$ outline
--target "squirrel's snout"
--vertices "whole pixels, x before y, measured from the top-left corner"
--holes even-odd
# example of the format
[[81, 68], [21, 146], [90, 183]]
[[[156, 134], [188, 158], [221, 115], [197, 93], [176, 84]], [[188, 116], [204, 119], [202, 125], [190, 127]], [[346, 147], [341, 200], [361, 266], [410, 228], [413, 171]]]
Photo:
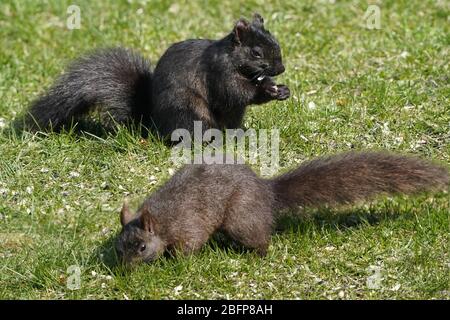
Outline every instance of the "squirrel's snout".
[[276, 76], [282, 74], [285, 70], [285, 68], [283, 64], [279, 63], [266, 72], [267, 75], [272, 76]]
[[275, 67], [275, 71], [276, 75], [282, 74], [285, 70], [285, 69], [284, 65], [280, 63], [281, 64], [279, 64]]

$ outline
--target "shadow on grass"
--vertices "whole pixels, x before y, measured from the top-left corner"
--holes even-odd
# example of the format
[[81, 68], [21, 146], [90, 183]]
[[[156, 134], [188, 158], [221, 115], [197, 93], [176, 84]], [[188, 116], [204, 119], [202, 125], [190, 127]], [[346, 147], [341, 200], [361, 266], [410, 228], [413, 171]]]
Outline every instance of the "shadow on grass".
[[289, 212], [279, 218], [277, 222], [275, 232], [281, 233], [287, 230], [292, 230], [299, 233], [305, 233], [313, 226], [321, 230], [331, 231], [352, 228], [358, 228], [370, 225], [376, 225], [386, 220], [396, 220], [405, 216], [405, 212], [401, 214], [393, 208], [389, 208], [365, 209], [361, 208], [339, 209], [323, 208], [312, 211], [308, 210], [299, 213]]
[[128, 152], [130, 147], [137, 147], [149, 145], [156, 146], [160, 148], [166, 149], [176, 143], [163, 138], [144, 127], [143, 125], [133, 124], [128, 125], [124, 124], [113, 124], [110, 126], [106, 126], [101, 122], [94, 119], [83, 119], [77, 122], [72, 126], [58, 130], [46, 130], [40, 131], [30, 130], [24, 127], [19, 120], [15, 120], [10, 126], [0, 131], [0, 141], [15, 141], [19, 143], [35, 138], [39, 141], [52, 140], [62, 138], [65, 142], [68, 138], [71, 143], [83, 140], [98, 142], [109, 146], [112, 150], [123, 153]]
[[106, 239], [97, 249], [94, 253], [94, 259], [100, 260], [107, 268], [112, 270], [122, 266], [119, 258], [115, 250], [115, 240], [118, 234], [113, 234]]
[[[14, 135], [19, 136], [25, 133], [40, 133], [45, 136], [46, 134], [53, 133], [64, 133], [82, 137], [89, 139], [105, 139], [111, 136], [116, 136], [125, 130], [129, 135], [146, 139], [149, 138], [156, 141], [160, 141], [164, 144], [171, 144], [167, 140], [160, 137], [152, 127], [148, 128], [142, 124], [138, 124], [133, 122], [120, 124], [117, 123], [112, 120], [104, 121], [101, 116], [94, 114], [95, 115], [80, 117], [73, 120], [72, 124], [58, 128], [52, 129], [40, 129], [35, 125], [30, 125], [27, 121], [27, 117], [22, 115], [12, 121], [9, 127], [2, 132], [3, 135]], [[108, 118], [104, 116], [103, 119]]]

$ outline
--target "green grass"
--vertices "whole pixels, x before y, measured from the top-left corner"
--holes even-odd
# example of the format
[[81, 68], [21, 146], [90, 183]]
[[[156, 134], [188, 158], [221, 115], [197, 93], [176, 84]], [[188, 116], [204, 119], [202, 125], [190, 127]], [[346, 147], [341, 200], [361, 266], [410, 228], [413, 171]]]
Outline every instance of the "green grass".
[[[100, 139], [72, 134], [14, 135], [7, 130], [10, 122], [61, 73], [66, 63], [83, 52], [97, 47], [119, 45], [136, 49], [155, 62], [170, 43], [193, 37], [217, 38], [229, 31], [235, 19], [259, 11], [265, 18], [267, 27], [280, 40], [287, 71], [279, 79], [291, 88], [292, 96], [289, 100], [251, 108], [245, 119], [246, 126], [256, 128], [278, 128], [280, 132], [280, 163], [285, 169], [316, 156], [351, 149], [384, 149], [415, 154], [446, 163], [450, 163], [450, 26], [448, 22], [450, 8], [447, 1], [374, 1], [381, 6], [381, 30], [367, 30], [362, 19], [368, 5], [367, 1], [246, 1], [241, 3], [216, 1], [184, 1], [177, 5], [156, 1], [76, 1], [82, 11], [81, 31], [65, 29], [66, 9], [71, 1], [23, 1], [3, 0], [0, 5], [0, 123], [4, 128], [0, 136], [0, 299], [163, 298], [194, 298], [383, 299], [449, 299], [449, 218], [449, 193], [411, 198], [390, 198], [335, 211], [310, 211], [300, 218], [283, 219], [284, 232], [274, 235], [267, 258], [261, 259], [251, 252], [238, 252], [213, 240], [197, 255], [186, 258], [164, 258], [151, 265], [144, 265], [129, 273], [110, 268], [107, 262], [112, 257], [111, 240], [119, 229], [118, 212], [124, 197], [128, 196], [135, 206], [168, 178], [170, 150], [155, 139], [141, 141], [140, 136], [123, 130]], [[66, 288], [67, 268], [72, 265], [81, 267], [81, 288], [73, 291]], [[370, 289], [366, 283], [373, 267], [380, 268], [382, 280], [378, 289]], [[156, 186], [148, 178], [156, 175]]]

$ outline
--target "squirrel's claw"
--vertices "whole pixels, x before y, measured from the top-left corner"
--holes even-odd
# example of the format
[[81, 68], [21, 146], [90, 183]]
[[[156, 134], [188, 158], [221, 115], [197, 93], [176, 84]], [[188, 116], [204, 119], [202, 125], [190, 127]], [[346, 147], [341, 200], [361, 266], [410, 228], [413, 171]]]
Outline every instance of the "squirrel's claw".
[[277, 85], [277, 100], [284, 100], [290, 97], [290, 89], [285, 85]]

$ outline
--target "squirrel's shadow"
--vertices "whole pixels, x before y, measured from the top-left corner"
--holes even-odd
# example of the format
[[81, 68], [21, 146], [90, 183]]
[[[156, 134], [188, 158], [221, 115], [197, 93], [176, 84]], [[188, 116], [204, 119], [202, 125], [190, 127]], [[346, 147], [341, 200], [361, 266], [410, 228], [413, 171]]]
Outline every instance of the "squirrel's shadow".
[[300, 233], [305, 233], [309, 230], [311, 226], [320, 227], [318, 228], [325, 231], [340, 230], [344, 230], [350, 228], [357, 228], [369, 225], [376, 225], [385, 220], [395, 220], [401, 217], [405, 217], [405, 213], [401, 214], [389, 208], [372, 208], [368, 209], [360, 208], [340, 209], [338, 210], [330, 208], [322, 208], [311, 211], [306, 211], [299, 213], [288, 213], [277, 220], [275, 231], [275, 233], [281, 233], [290, 230]]
[[[36, 134], [45, 138], [49, 134], [54, 133], [59, 134], [64, 133], [88, 140], [104, 140], [112, 137], [116, 141], [125, 141], [116, 137], [125, 136], [125, 140], [132, 138], [133, 141], [139, 140], [140, 144], [143, 139], [147, 141], [143, 143], [156, 144], [170, 148], [178, 144], [183, 139], [175, 140], [171, 140], [171, 137], [162, 137], [153, 126], [147, 127], [140, 123], [125, 123], [119, 124], [115, 123], [108, 125], [91, 117], [83, 117], [76, 120], [73, 125], [55, 130], [48, 130], [36, 131], [29, 128], [23, 123], [23, 120], [17, 119], [12, 122], [10, 126], [0, 132], [0, 134], [7, 138], [14, 136], [20, 136], [27, 133]], [[118, 150], [127, 151], [123, 148], [119, 147]]]
[[98, 260], [104, 264], [108, 269], [115, 269], [121, 265], [118, 255], [116, 253], [114, 245], [117, 234], [118, 233], [114, 233], [107, 238], [94, 252], [92, 258]]
[[[277, 219], [275, 223], [273, 234], [282, 234], [290, 230], [300, 235], [307, 233], [311, 226], [315, 227], [321, 232], [336, 230], [354, 229], [370, 225], [376, 225], [386, 220], [395, 220], [408, 215], [404, 213], [401, 214], [391, 209], [385, 208], [369, 209], [371, 210], [354, 208], [337, 210], [330, 208], [323, 208], [310, 211], [300, 212], [289, 212]], [[234, 252], [243, 253], [252, 252], [252, 250], [241, 245], [230, 238], [225, 234], [219, 232], [215, 234], [208, 243], [210, 247], [215, 247], [227, 252]]]
[[[133, 135], [135, 135], [143, 138], [147, 138], [151, 135], [155, 135], [154, 130], [147, 128], [141, 124], [129, 123], [118, 124], [116, 123], [106, 123], [103, 121], [98, 120], [98, 117], [80, 117], [73, 120], [73, 124], [56, 129], [44, 129], [40, 132], [46, 133], [51, 132], [58, 133], [62, 133], [64, 132], [87, 138], [107, 138], [108, 136], [115, 135], [123, 128]], [[13, 133], [18, 134], [28, 132], [35, 132], [36, 128], [30, 128], [30, 125], [25, 122], [25, 116], [23, 115], [12, 121], [8, 129], [10, 130], [4, 130], [4, 133]]]
[[[300, 235], [308, 232], [312, 227], [318, 227], [319, 232], [323, 232], [335, 230], [343, 230], [351, 228], [358, 228], [370, 225], [376, 225], [386, 220], [395, 220], [408, 215], [404, 213], [401, 214], [391, 208], [363, 209], [356, 208], [336, 210], [324, 208], [311, 211], [306, 211], [303, 213], [289, 213], [278, 219], [275, 226], [274, 234], [279, 234], [290, 230]], [[115, 269], [121, 265], [114, 248], [114, 244], [117, 234], [113, 234], [101, 244], [95, 253], [95, 258], [100, 260], [104, 265], [110, 269]], [[241, 254], [253, 252], [252, 250], [245, 247], [234, 241], [225, 234], [221, 232], [216, 232], [206, 245], [213, 250], [218, 249], [226, 252], [232, 252]], [[165, 257], [172, 258], [173, 254], [167, 253]]]

